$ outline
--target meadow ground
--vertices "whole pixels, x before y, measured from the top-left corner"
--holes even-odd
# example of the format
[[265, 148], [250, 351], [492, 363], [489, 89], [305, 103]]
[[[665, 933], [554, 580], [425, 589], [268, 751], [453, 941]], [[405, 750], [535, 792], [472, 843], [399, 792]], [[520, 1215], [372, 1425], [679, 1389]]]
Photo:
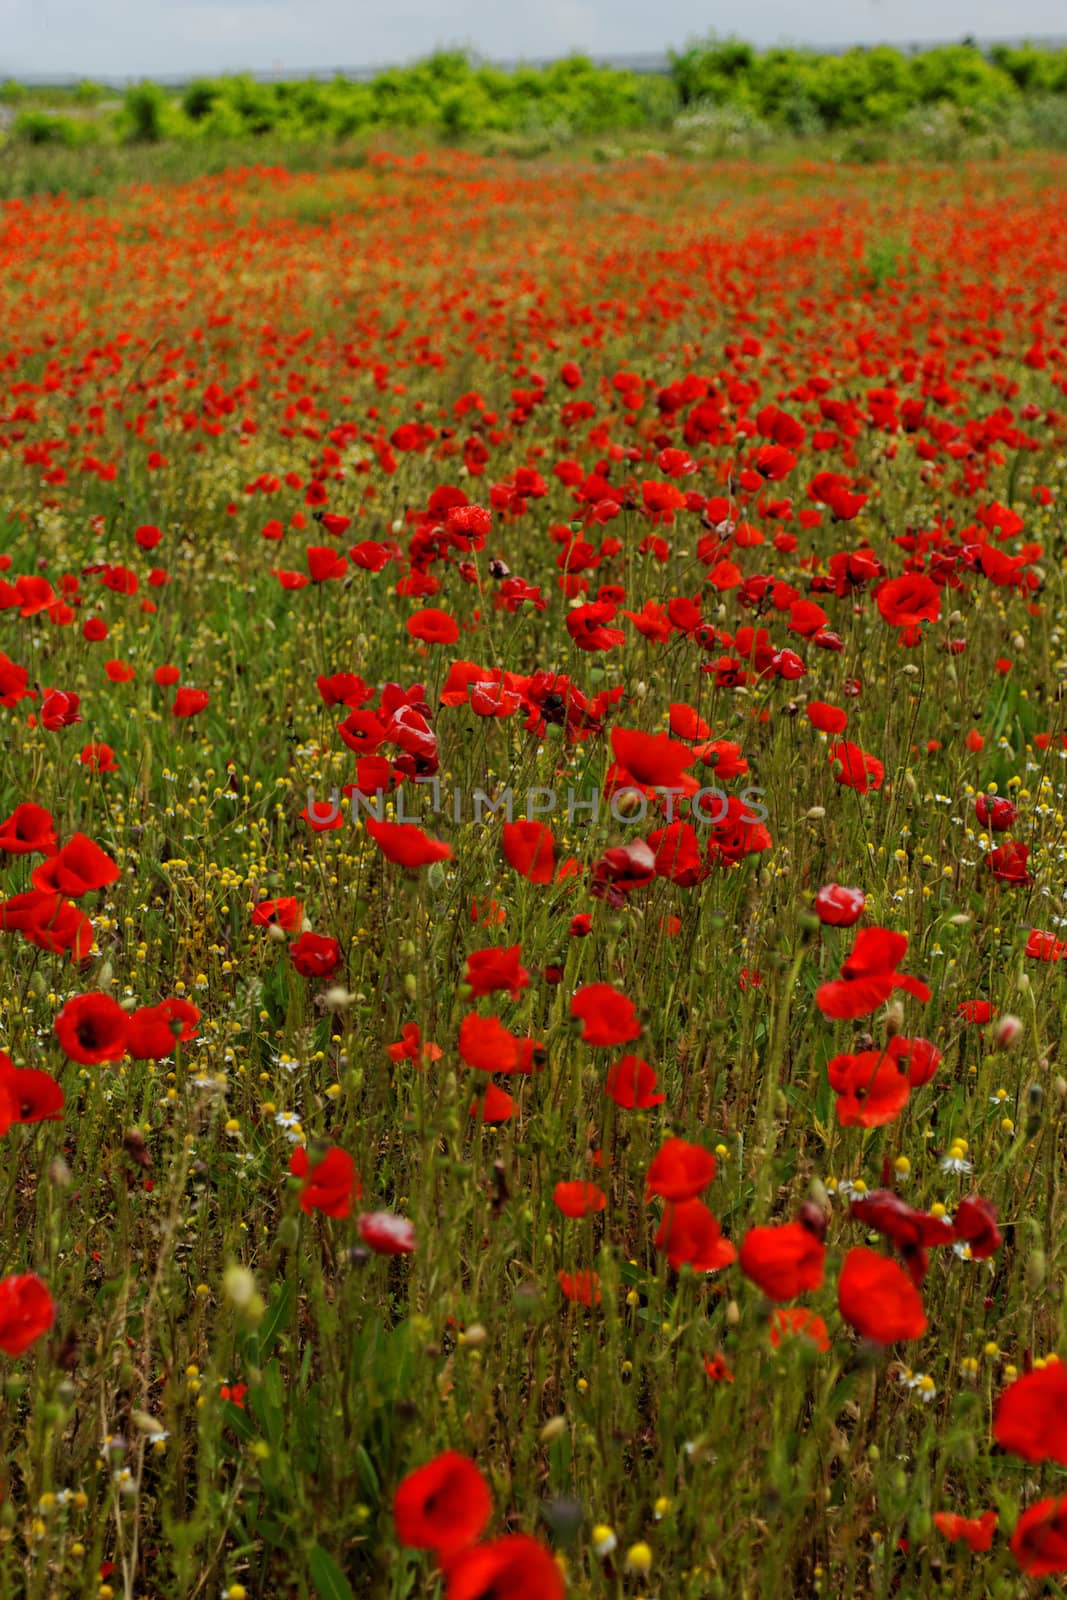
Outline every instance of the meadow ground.
[[0, 208], [0, 867], [0, 1130], [4, 1130], [0, 1592], [45, 1597], [529, 1600], [798, 1596], [1058, 1594], [1067, 1563], [1063, 1029], [1067, 370], [1067, 161], [1046, 155], [962, 168], [715, 165], [656, 159], [522, 164], [439, 151], [306, 175], [265, 168]]

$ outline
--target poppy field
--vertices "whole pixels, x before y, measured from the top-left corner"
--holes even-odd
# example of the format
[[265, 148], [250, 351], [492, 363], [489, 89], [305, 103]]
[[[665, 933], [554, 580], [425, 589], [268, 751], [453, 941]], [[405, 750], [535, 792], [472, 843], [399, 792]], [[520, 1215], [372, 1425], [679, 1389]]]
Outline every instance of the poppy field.
[[362, 167], [299, 174], [274, 166], [0, 206], [0, 1127], [5, 1153], [0, 1271], [0, 1593], [34, 1599], [705, 1600], [720, 1595], [1028, 1597], [1067, 1589], [1067, 1213], [1064, 1196], [1067, 678], [1067, 162], [1049, 154], [953, 168], [711, 163], [628, 155], [596, 164], [373, 150]]

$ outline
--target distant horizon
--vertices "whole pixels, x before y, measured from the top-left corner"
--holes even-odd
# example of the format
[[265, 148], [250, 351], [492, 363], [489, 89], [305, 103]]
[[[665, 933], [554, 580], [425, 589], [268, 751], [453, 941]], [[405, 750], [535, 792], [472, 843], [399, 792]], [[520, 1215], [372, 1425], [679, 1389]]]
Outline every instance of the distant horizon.
[[[597, 65], [649, 72], [667, 69], [671, 55], [687, 48], [694, 40], [668, 45], [661, 50], [606, 53], [576, 47], [546, 56], [491, 57], [469, 45], [441, 44], [403, 59], [327, 65], [273, 63], [268, 66], [248, 63], [155, 72], [141, 71], [98, 73], [18, 71], [0, 59], [0, 82], [13, 79], [28, 87], [72, 87], [89, 80], [108, 88], [145, 80], [177, 85], [202, 77], [248, 76], [263, 80], [303, 77], [325, 80], [336, 77], [366, 80], [385, 71], [407, 69], [440, 53], [462, 51], [477, 63], [507, 71], [523, 67], [542, 68], [574, 56], [588, 57]], [[783, 39], [760, 44], [737, 35], [721, 35], [721, 39], [746, 43], [759, 53], [777, 49], [809, 50], [828, 55], [887, 47], [909, 54], [968, 43], [985, 52], [1001, 46], [1032, 45], [1039, 48], [1067, 48], [1067, 33], [1041, 35], [1033, 33], [1016, 35], [936, 37], [913, 40], [883, 38], [840, 42]]]
[[299, 8], [284, 0], [5, 0], [6, 16], [0, 53], [0, 77], [56, 85], [88, 79], [119, 84], [142, 79], [185, 81], [192, 77], [247, 73], [266, 76], [362, 75], [412, 64], [442, 50], [463, 49], [492, 64], [538, 64], [581, 53], [599, 61], [661, 58], [711, 36], [742, 39], [760, 51], [781, 46], [831, 52], [887, 45], [906, 51], [974, 40], [984, 48], [999, 43], [1067, 44], [1061, 0], [1019, 0], [1007, 33], [1002, 8], [991, 0], [937, 0], [935, 24], [924, 0], [895, 0], [891, 10], [879, 0], [816, 0], [800, 15], [794, 0], [759, 0], [747, 10], [743, 32], [702, 0], [664, 0], [652, 10], [641, 0], [531, 0], [517, 12], [505, 12], [492, 0], [397, 0], [392, 8], [373, 6], [366, 0], [304, 0]]

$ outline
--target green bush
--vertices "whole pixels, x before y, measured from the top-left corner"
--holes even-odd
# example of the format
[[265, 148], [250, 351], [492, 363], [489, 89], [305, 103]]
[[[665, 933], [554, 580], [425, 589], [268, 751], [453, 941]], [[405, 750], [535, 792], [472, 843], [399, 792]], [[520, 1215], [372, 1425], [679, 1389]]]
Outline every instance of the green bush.
[[56, 146], [73, 149], [80, 141], [78, 124], [75, 119], [36, 111], [28, 111], [18, 114], [13, 123], [10, 136], [17, 141], [34, 146]]

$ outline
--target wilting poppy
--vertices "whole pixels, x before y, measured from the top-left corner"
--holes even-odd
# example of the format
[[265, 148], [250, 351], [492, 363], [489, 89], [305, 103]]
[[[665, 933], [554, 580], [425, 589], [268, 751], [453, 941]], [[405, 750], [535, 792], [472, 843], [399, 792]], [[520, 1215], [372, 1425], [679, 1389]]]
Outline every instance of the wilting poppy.
[[838, 1282], [838, 1304], [842, 1317], [864, 1338], [876, 1343], [887, 1344], [920, 1337], [926, 1330], [927, 1324], [920, 1293], [904, 1270], [893, 1261], [866, 1247], [854, 1247], [847, 1254]]
[[465, 1456], [451, 1450], [442, 1453], [405, 1477], [398, 1486], [393, 1499], [393, 1515], [396, 1534], [400, 1543], [411, 1548], [433, 1550], [442, 1560], [476, 1542], [484, 1531], [492, 1514], [492, 1499], [487, 1483], [476, 1465]]

